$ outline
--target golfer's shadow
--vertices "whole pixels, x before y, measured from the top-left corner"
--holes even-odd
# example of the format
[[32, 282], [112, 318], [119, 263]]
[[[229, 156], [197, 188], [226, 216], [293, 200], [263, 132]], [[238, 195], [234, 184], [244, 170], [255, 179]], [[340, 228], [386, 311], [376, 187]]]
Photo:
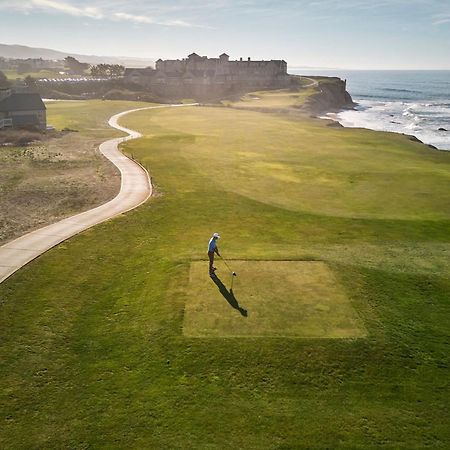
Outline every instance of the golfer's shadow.
[[215, 283], [223, 297], [224, 297], [231, 307], [239, 311], [242, 316], [247, 317], [248, 314], [246, 310], [240, 306], [238, 302], [233, 293], [232, 289], [228, 290], [224, 284], [222, 282], [216, 275], [213, 276], [211, 276], [212, 281]]

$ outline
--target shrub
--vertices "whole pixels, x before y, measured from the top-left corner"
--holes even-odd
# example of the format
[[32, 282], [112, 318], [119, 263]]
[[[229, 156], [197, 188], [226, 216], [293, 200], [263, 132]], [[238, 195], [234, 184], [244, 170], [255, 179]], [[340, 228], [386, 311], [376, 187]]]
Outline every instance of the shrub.
[[0, 130], [0, 145], [25, 146], [34, 141], [38, 141], [43, 139], [43, 133], [41, 132], [23, 129], [18, 130]]

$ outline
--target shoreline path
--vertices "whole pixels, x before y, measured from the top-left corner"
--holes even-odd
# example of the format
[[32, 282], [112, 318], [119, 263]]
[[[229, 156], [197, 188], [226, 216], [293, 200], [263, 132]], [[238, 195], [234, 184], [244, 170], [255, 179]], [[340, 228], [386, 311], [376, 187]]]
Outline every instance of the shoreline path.
[[118, 145], [123, 142], [141, 137], [139, 132], [118, 125], [118, 119], [127, 114], [138, 111], [173, 107], [194, 106], [198, 104], [188, 104], [186, 105], [170, 105], [147, 107], [129, 110], [117, 114], [111, 117], [108, 122], [110, 126], [128, 134], [128, 136], [108, 140], [99, 145], [100, 152], [120, 170], [121, 176], [121, 185], [119, 193], [111, 200], [97, 207], [28, 233], [7, 243], [0, 247], [0, 284], [18, 270], [39, 256], [55, 246], [75, 235], [95, 225], [131, 210], [143, 204], [152, 194], [152, 186], [148, 172], [140, 165], [130, 159], [120, 152]]

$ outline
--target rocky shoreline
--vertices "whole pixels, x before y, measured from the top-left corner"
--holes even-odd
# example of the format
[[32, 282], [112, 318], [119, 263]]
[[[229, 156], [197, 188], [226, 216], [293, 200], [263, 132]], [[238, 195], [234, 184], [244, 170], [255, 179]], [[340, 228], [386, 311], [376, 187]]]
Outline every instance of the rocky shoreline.
[[337, 112], [341, 111], [344, 109], [352, 109], [357, 105], [353, 100], [351, 96], [346, 89], [346, 81], [336, 77], [316, 77], [310, 76], [309, 78], [317, 82], [317, 92], [308, 97], [305, 103], [301, 108], [312, 115], [317, 116], [321, 114]]
[[[352, 100], [350, 95], [347, 91], [341, 99], [343, 102], [339, 103], [339, 97], [333, 96], [331, 97], [331, 101], [328, 93], [324, 93], [323, 97], [320, 103], [323, 107], [322, 109], [318, 108], [314, 111], [314, 107], [309, 111], [316, 114], [314, 116], [329, 122], [326, 126], [340, 128], [347, 128], [339, 122], [339, 118], [337, 114], [345, 110], [354, 109], [358, 104]], [[446, 151], [448, 150], [441, 149], [431, 144], [428, 144], [414, 135], [406, 133], [397, 133], [406, 137], [411, 141], [422, 144], [434, 150], [442, 151]], [[388, 131], [376, 130], [374, 131], [387, 132], [394, 132], [392, 131]], [[328, 101], [329, 108], [327, 110], [326, 107]], [[439, 129], [439, 131], [448, 131], [444, 129]], [[346, 100], [350, 97], [350, 102]], [[310, 105], [304, 105], [307, 107]]]

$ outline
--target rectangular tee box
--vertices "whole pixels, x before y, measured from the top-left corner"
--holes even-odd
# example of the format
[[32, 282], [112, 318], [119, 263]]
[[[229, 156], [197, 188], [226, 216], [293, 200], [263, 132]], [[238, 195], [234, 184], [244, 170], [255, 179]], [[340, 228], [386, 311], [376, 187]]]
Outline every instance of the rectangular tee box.
[[344, 290], [331, 270], [323, 261], [249, 261], [235, 260], [228, 263], [237, 274], [233, 281], [233, 291], [230, 292], [232, 274], [221, 261], [216, 261], [217, 271], [217, 279], [209, 277], [207, 261], [191, 262], [183, 327], [183, 334], [187, 337], [211, 338], [228, 337], [275, 337], [310, 338], [361, 338], [367, 335], [366, 329], [347, 297]]

